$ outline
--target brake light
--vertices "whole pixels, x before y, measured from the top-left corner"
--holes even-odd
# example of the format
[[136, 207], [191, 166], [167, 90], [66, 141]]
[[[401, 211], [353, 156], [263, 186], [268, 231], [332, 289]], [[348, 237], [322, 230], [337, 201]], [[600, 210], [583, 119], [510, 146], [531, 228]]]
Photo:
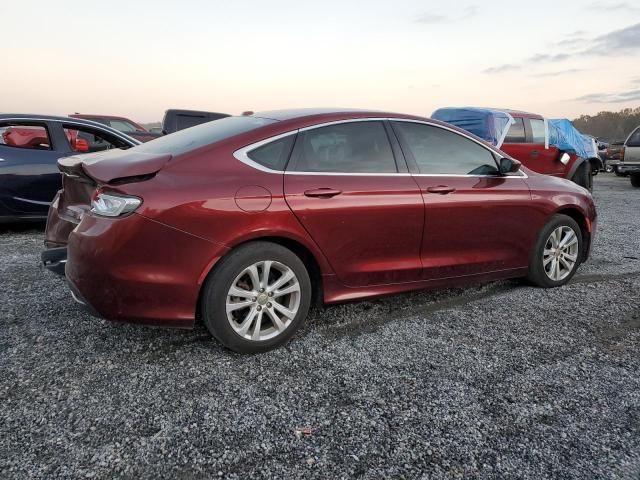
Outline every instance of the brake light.
[[620, 150], [620, 161], [624, 161], [625, 151], [625, 146], [623, 146]]
[[136, 197], [113, 193], [108, 193], [98, 189], [93, 196], [91, 204], [91, 212], [100, 216], [113, 217], [117, 217], [125, 215], [134, 211], [142, 204], [142, 199]]

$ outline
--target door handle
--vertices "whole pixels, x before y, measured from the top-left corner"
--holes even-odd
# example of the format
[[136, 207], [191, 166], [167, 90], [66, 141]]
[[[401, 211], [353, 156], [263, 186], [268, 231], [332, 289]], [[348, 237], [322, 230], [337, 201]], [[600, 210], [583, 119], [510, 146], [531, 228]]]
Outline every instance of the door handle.
[[532, 150], [530, 153], [530, 157], [538, 157], [539, 155], [539, 151], [537, 150]]
[[6, 159], [0, 158], [0, 162], [4, 162], [5, 160]]
[[338, 195], [343, 192], [340, 190], [329, 188], [317, 188], [319, 189], [305, 190], [304, 195], [308, 197], [321, 198], [330, 198]]
[[435, 193], [443, 195], [446, 194], [454, 192], [456, 189], [453, 187], [445, 185], [439, 185], [437, 186], [429, 187], [425, 190], [430, 193]]

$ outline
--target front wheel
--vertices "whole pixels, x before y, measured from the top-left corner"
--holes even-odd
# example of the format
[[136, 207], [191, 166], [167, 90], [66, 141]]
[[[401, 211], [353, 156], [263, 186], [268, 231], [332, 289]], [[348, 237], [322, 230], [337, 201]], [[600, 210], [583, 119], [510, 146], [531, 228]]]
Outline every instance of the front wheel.
[[528, 278], [535, 285], [546, 288], [558, 287], [567, 283], [574, 275], [581, 261], [582, 243], [582, 234], [579, 226], [575, 220], [566, 215], [558, 214], [553, 216], [540, 233], [530, 259]]
[[294, 253], [280, 245], [269, 242], [258, 241], [241, 246], [227, 255], [214, 269], [205, 283], [201, 297], [201, 311], [204, 322], [211, 334], [229, 349], [241, 353], [254, 353], [267, 351], [286, 343], [303, 323], [310, 307], [312, 289], [309, 275], [303, 262]]
[[640, 188], [640, 173], [633, 173], [635, 174], [631, 174], [630, 177], [631, 184], [633, 187]]

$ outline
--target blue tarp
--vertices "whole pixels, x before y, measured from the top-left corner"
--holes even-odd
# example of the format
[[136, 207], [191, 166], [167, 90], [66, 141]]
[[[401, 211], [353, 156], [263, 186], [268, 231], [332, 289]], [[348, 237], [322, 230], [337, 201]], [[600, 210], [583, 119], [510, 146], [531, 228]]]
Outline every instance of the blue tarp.
[[492, 109], [469, 107], [463, 108], [442, 108], [437, 110], [432, 114], [432, 118], [452, 124], [469, 132], [498, 147], [502, 145], [509, 127], [513, 122], [512, 116], [507, 112]]
[[[437, 110], [432, 114], [432, 118], [452, 124], [469, 132], [500, 148], [513, 121], [512, 115], [508, 111], [486, 108], [466, 107], [458, 108], [442, 108]], [[584, 158], [598, 158], [597, 147], [591, 138], [583, 135], [576, 129], [568, 119], [547, 120], [548, 136], [546, 144], [567, 152], [574, 153]]]
[[592, 158], [598, 158], [598, 152], [594, 141], [592, 138], [582, 134], [574, 127], [570, 120], [566, 119], [548, 119], [549, 129], [549, 144], [558, 148], [564, 151], [572, 152], [585, 159]]

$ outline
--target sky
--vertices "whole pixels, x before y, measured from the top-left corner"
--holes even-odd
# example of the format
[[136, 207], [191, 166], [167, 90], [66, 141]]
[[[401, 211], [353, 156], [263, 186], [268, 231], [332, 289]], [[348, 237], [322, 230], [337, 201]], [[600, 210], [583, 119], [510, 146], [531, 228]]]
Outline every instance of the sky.
[[394, 0], [343, 1], [235, 0], [109, 0], [22, 0], [0, 3], [3, 46], [0, 50], [0, 112], [53, 114], [88, 113], [123, 115], [141, 122], [159, 121], [167, 108], [185, 108], [229, 113], [303, 107], [350, 107], [402, 112], [427, 116], [439, 107], [472, 105], [522, 109], [553, 117], [568, 117], [640, 106], [640, 1], [607, 0], [465, 1]]

